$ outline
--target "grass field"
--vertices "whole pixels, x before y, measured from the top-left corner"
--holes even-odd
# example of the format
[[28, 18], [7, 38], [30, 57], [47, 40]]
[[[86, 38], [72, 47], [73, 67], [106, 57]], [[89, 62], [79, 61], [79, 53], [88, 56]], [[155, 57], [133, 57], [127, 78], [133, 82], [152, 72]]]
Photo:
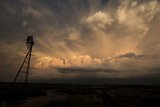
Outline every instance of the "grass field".
[[14, 84], [12, 83], [0, 83], [0, 107], [160, 107], [160, 86], [158, 85], [93, 85], [71, 84], [57, 84], [37, 83], [31, 83], [27, 84], [19, 83]]

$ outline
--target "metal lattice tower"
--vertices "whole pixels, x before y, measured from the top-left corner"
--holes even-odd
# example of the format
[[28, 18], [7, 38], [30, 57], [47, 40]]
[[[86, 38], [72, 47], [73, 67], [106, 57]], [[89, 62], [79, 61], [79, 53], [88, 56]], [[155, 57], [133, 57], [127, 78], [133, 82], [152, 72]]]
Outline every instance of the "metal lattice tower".
[[[24, 82], [27, 83], [28, 83], [29, 74], [30, 68], [30, 64], [32, 52], [33, 44], [34, 46], [33, 36], [31, 35], [32, 36], [28, 36], [26, 40], [26, 44], [28, 52], [27, 53], [22, 63], [22, 64], [19, 69], [13, 81], [15, 83], [20, 73], [25, 73], [25, 77]], [[23, 68], [26, 63], [26, 68], [25, 72], [22, 72], [22, 68]]]

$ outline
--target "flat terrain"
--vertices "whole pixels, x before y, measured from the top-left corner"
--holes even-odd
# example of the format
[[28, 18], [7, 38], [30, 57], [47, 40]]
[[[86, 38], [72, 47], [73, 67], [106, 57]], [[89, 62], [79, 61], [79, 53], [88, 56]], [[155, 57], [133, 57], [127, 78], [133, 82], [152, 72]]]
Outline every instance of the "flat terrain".
[[36, 83], [32, 83], [26, 84], [18, 83], [14, 84], [12, 83], [0, 83], [0, 107], [160, 107], [160, 86], [158, 85], [87, 85], [65, 84], [54, 84]]

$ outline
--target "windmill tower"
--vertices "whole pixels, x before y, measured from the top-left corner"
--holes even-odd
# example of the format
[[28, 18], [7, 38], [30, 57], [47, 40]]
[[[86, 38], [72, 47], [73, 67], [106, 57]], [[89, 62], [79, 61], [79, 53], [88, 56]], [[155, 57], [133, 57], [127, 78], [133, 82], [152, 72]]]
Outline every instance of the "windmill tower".
[[[30, 68], [30, 64], [32, 52], [33, 44], [34, 46], [33, 36], [31, 35], [32, 36], [28, 36], [26, 40], [26, 44], [28, 52], [27, 53], [22, 63], [22, 64], [19, 69], [13, 81], [15, 83], [20, 73], [25, 73], [25, 75], [24, 82], [27, 83], [28, 83], [29, 73]], [[26, 65], [26, 68], [24, 72], [22, 72], [22, 68]]]

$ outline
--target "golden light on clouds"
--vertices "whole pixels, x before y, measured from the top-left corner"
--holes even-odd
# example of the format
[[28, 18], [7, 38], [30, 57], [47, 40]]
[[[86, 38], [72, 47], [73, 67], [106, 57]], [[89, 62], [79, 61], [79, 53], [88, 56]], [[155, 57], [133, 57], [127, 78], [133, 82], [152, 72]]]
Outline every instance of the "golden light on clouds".
[[34, 68], [38, 68], [43, 69], [55, 67], [93, 67], [93, 68], [98, 66], [102, 64], [103, 62], [103, 60], [98, 58], [92, 58], [91, 56], [87, 55], [73, 55], [73, 54], [69, 56], [64, 59], [51, 57], [41, 57], [37, 59], [37, 63], [35, 63]]
[[[35, 67], [39, 68], [60, 67], [97, 67], [105, 65], [106, 62], [113, 66], [115, 64], [114, 67], [119, 66], [118, 69], [122, 68], [121, 67], [121, 62], [123, 65], [123, 59], [115, 59], [115, 57], [124, 54], [132, 52], [138, 55], [144, 54], [142, 50], [139, 47], [139, 43], [145, 36], [148, 32], [150, 28], [148, 25], [149, 21], [151, 21], [156, 13], [155, 12], [156, 7], [159, 3], [156, 1], [152, 1], [142, 4], [138, 5], [137, 1], [130, 2], [125, 0], [126, 1], [120, 1], [120, 4], [114, 14], [107, 10], [100, 10], [92, 12], [86, 16], [80, 18], [79, 27], [75, 28], [68, 28], [62, 33], [55, 30], [53, 34], [51, 27], [47, 29], [52, 32], [45, 32], [45, 39], [43, 36], [43, 40], [39, 38], [37, 42], [50, 51], [44, 53], [45, 56], [40, 56], [37, 60]], [[110, 62], [109, 58], [115, 61], [113, 62], [118, 62], [118, 65], [114, 63]], [[58, 39], [57, 35], [65, 36], [61, 39]]]

